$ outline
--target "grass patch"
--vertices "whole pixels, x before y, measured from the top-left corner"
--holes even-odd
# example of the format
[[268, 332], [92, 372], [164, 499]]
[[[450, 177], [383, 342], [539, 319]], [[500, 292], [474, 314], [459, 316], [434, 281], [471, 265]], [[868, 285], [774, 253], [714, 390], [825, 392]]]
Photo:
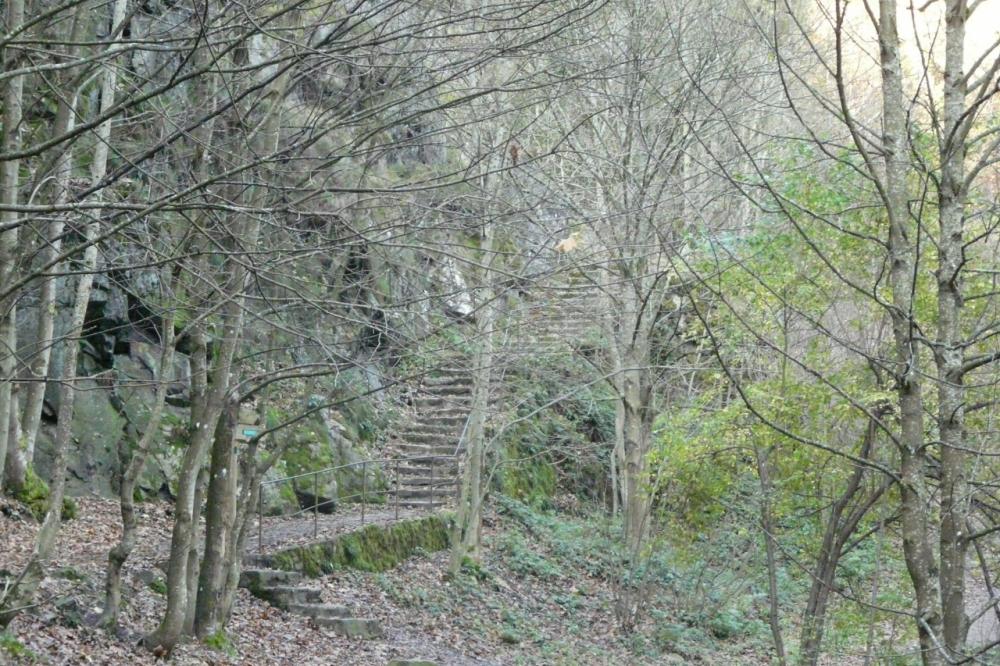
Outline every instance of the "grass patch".
[[0, 653], [5, 653], [13, 658], [26, 661], [34, 661], [38, 658], [34, 653], [21, 643], [18, 639], [8, 632], [0, 632]]

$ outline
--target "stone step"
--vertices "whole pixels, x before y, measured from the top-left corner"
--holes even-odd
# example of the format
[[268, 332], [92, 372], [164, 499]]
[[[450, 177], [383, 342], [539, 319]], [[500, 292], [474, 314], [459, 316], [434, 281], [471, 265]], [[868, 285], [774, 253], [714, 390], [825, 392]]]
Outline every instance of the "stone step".
[[[453, 441], [442, 444], [430, 444], [426, 443], [422, 444], [417, 443], [409, 444], [405, 443], [401, 444], [397, 447], [404, 456], [409, 459], [418, 458], [422, 457], [426, 459], [437, 457], [452, 457], [455, 453], [457, 441]], [[443, 465], [447, 461], [441, 460]], [[435, 467], [438, 461], [435, 459]]]
[[446, 384], [427, 387], [425, 387], [426, 393], [436, 396], [461, 396], [470, 395], [472, 391], [472, 385]]
[[329, 604], [309, 603], [307, 604], [290, 604], [287, 610], [292, 613], [316, 619], [329, 619], [346, 617], [350, 615], [349, 609], [345, 606]]
[[259, 587], [253, 593], [258, 597], [281, 609], [286, 610], [293, 604], [307, 604], [321, 602], [321, 592], [319, 588], [287, 585]]
[[445, 507], [446, 503], [435, 496], [435, 500], [431, 501], [428, 499], [402, 498], [399, 499], [399, 507], [410, 508], [421, 510], [434, 510], [440, 508]]
[[432, 476], [426, 476], [422, 475], [416, 476], [409, 476], [401, 479], [401, 486], [405, 488], [408, 487], [428, 487], [434, 484], [434, 487], [455, 485], [456, 481], [456, 476], [443, 474], [439, 475], [436, 473]]
[[461, 422], [468, 418], [469, 410], [466, 406], [437, 405], [422, 411], [418, 416], [418, 422], [425, 424], [440, 424]]
[[302, 580], [302, 574], [298, 572], [269, 569], [246, 569], [241, 572], [239, 583], [239, 587], [248, 588], [252, 590], [263, 587], [285, 586], [294, 585]]
[[415, 471], [419, 470], [422, 476], [425, 470], [429, 475], [432, 461], [435, 474], [442, 473], [450, 473], [457, 469], [458, 462], [455, 456], [450, 455], [445, 457], [437, 456], [408, 455], [406, 458], [406, 466], [401, 463], [400, 474], [403, 474], [403, 470], [408, 468]]
[[457, 399], [460, 396], [437, 396], [423, 395], [418, 397], [413, 402], [413, 406], [421, 410], [432, 409], [451, 411], [457, 411], [463, 409], [467, 409], [468, 400]]
[[466, 372], [461, 374], [452, 374], [425, 378], [422, 384], [426, 387], [438, 387], [442, 386], [459, 385], [467, 386], [472, 384], [473, 380], [471, 375]]
[[422, 432], [406, 431], [398, 434], [398, 438], [410, 444], [445, 445], [458, 439], [458, 434], [451, 434], [436, 432]]
[[432, 422], [428, 423], [419, 421], [409, 425], [407, 430], [411, 432], [426, 433], [457, 434], [453, 424], [446, 422]]
[[[430, 478], [432, 470], [430, 464], [423, 464], [419, 465], [400, 465], [399, 470], [399, 479], [413, 479], [425, 477]], [[446, 477], [455, 476], [458, 471], [458, 463], [450, 460], [436, 460], [434, 463], [433, 476], [438, 477]]]
[[371, 618], [343, 617], [339, 618], [316, 618], [316, 625], [329, 629], [338, 635], [351, 638], [370, 639], [380, 638], [384, 636], [384, 632], [379, 621]]
[[[433, 492], [429, 488], [401, 488], [398, 492], [399, 501], [401, 506], [406, 505], [407, 500], [428, 500], [433, 499], [438, 500], [442, 500], [447, 497], [453, 496], [455, 493], [453, 482], [452, 487], [434, 488]], [[390, 495], [395, 496], [398, 491], [390, 491]]]

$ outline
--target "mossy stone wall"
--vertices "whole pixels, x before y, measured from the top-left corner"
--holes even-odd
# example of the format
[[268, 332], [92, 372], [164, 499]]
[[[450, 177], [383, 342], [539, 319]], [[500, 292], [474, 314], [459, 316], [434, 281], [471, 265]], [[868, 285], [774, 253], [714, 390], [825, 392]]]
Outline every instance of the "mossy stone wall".
[[291, 548], [277, 553], [270, 558], [270, 566], [284, 570], [299, 571], [310, 577], [317, 577], [339, 569], [352, 568], [366, 571], [377, 572], [388, 570], [420, 551], [432, 552], [443, 550], [449, 546], [452, 517], [448, 514], [436, 514], [416, 519], [404, 520], [386, 525], [373, 524], [325, 542]]

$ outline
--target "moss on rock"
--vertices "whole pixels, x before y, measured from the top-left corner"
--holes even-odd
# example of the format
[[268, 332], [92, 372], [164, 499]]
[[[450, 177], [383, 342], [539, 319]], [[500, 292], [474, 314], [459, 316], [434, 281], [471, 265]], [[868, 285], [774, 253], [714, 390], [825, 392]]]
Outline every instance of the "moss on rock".
[[[25, 504], [37, 521], [43, 520], [48, 509], [50, 492], [48, 484], [29, 467], [27, 471], [24, 485], [12, 496], [17, 500]], [[77, 517], [77, 504], [70, 498], [64, 496], [61, 515], [63, 520], [71, 520]]]
[[433, 552], [448, 548], [452, 518], [448, 515], [433, 515], [417, 519], [401, 521], [387, 525], [369, 525], [361, 529], [326, 542], [292, 548], [278, 553], [271, 558], [271, 566], [282, 570], [300, 571], [309, 577], [317, 577], [339, 569], [351, 568], [365, 571], [378, 572], [388, 570], [420, 551]]

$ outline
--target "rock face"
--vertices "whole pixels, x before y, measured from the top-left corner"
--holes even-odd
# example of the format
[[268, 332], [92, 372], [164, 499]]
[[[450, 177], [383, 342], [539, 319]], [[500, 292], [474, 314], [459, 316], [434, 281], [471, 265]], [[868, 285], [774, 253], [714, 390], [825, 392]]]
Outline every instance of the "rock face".
[[[283, 476], [294, 476], [320, 470], [329, 470], [313, 476], [308, 476], [279, 483], [267, 483], [262, 488], [264, 513], [276, 514], [286, 512], [293, 504], [296, 509], [310, 509], [317, 504], [321, 513], [334, 513], [341, 502], [359, 502], [364, 498], [369, 504], [384, 496], [385, 481], [382, 471], [378, 466], [363, 464], [368, 455], [348, 437], [348, 430], [335, 413], [328, 409], [321, 409], [284, 431], [279, 436], [291, 439], [284, 457], [284, 469], [273, 472], [265, 481], [274, 481]], [[327, 399], [314, 395], [309, 404], [322, 404]]]

